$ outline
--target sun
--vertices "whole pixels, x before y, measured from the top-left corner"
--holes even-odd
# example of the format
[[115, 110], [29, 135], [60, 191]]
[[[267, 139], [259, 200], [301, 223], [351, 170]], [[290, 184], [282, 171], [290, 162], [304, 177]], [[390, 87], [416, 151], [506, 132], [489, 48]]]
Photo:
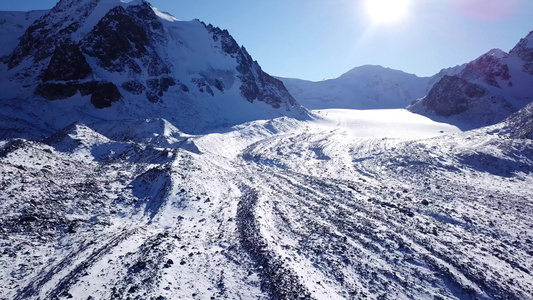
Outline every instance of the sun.
[[372, 19], [374, 21], [378, 23], [389, 23], [396, 22], [404, 18], [407, 13], [410, 4], [410, 0], [366, 0], [366, 8], [367, 12]]

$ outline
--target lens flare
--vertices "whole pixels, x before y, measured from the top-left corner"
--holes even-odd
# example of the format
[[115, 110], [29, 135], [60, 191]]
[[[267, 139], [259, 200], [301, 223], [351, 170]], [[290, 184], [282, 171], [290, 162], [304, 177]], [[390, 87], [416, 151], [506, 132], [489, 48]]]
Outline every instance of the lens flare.
[[404, 18], [407, 13], [410, 4], [410, 0], [366, 0], [366, 8], [367, 12], [372, 19], [374, 21], [378, 23], [389, 23], [396, 22]]

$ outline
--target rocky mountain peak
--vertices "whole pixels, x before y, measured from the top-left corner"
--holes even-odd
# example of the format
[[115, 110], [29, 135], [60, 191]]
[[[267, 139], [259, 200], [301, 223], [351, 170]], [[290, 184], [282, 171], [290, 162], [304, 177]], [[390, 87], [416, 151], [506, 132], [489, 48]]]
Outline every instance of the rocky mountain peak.
[[[197, 20], [184, 22], [158, 10], [143, 0], [125, 2], [117, 0], [62, 0], [52, 9], [30, 25], [6, 61], [8, 72], [3, 75], [10, 84], [11, 93], [7, 93], [3, 98], [30, 98], [37, 96], [49, 101], [80, 99], [77, 103], [90, 103], [93, 108], [101, 109], [111, 107], [116, 103], [120, 107], [113, 117], [109, 113], [93, 112], [92, 115], [105, 115], [105, 119], [128, 118], [152, 119], [159, 118], [166, 119], [181, 130], [188, 130], [205, 126], [217, 126], [286, 115], [304, 118], [308, 114], [298, 104], [280, 81], [265, 73], [244, 47], [240, 46], [228, 32], [212, 25], [207, 25]], [[73, 117], [62, 122], [62, 126], [77, 120]], [[268, 106], [256, 105], [260, 101]], [[12, 84], [18, 84], [18, 88], [13, 89]]]
[[510, 52], [511, 55], [519, 57], [523, 62], [524, 60], [523, 71], [533, 76], [533, 31], [531, 31], [526, 37], [520, 40], [520, 41]]
[[[477, 127], [495, 124], [503, 120], [529, 103], [533, 100], [530, 87], [533, 83], [533, 33], [524, 38], [508, 53], [498, 49], [493, 49], [467, 64], [462, 71], [456, 74], [454, 79], [444, 78], [435, 84], [426, 97], [418, 101], [408, 108], [412, 111], [428, 115], [451, 117], [471, 126]], [[474, 90], [485, 91], [474, 98], [470, 96], [469, 92]]]
[[[32, 24], [21, 38], [19, 43], [12, 53], [9, 59], [8, 65], [10, 69], [17, 67], [26, 59], [31, 59], [35, 62], [39, 62], [51, 56], [56, 45], [61, 43], [63, 40], [74, 39], [73, 34], [81, 29], [91, 16], [102, 0], [61, 0], [46, 14]], [[94, 16], [90, 19], [96, 19], [102, 16]]]
[[500, 88], [500, 81], [509, 80], [511, 77], [508, 66], [503, 60], [508, 57], [507, 53], [499, 49], [493, 49], [471, 62], [468, 63], [460, 75], [461, 77], [472, 80], [478, 80], [483, 81], [492, 86]]

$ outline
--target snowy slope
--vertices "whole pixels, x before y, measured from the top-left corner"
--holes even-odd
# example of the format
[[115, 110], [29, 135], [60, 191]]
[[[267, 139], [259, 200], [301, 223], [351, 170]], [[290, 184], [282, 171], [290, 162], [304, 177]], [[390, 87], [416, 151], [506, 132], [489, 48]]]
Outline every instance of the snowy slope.
[[498, 123], [529, 103], [533, 101], [533, 94], [531, 90], [533, 83], [533, 72], [531, 67], [533, 59], [533, 32], [523, 39], [508, 53], [498, 49], [494, 49], [467, 64], [461, 72], [454, 74], [447, 74], [438, 81], [424, 98], [410, 106], [409, 110], [429, 116], [439, 116], [448, 118], [452, 123], [457, 121], [479, 127]]
[[243, 47], [239, 46], [227, 31], [196, 21], [185, 22], [161, 12], [144, 1], [94, 0], [62, 0], [51, 10], [33, 23], [26, 31], [2, 67], [0, 86], [5, 92], [0, 97], [2, 109], [1, 126], [5, 133], [17, 132], [3, 137], [25, 136], [30, 138], [43, 137], [75, 121], [91, 124], [103, 120], [139, 120], [163, 118], [182, 131], [198, 133], [253, 120], [287, 116], [304, 119], [309, 115], [291, 96], [280, 81], [264, 73]]
[[[0, 142], [0, 254], [0, 296], [7, 299], [244, 299], [531, 299], [533, 290], [532, 227], [533, 141], [499, 133], [493, 128], [461, 133], [457, 128], [400, 110], [371, 111], [323, 110], [319, 119], [304, 122], [286, 118], [246, 123], [218, 133], [197, 136], [180, 134], [163, 120], [153, 120], [132, 126], [167, 138], [146, 139], [108, 127], [109, 138], [80, 123], [72, 124], [40, 143], [19, 139]], [[183, 149], [175, 140], [186, 138], [198, 151]]]
[[426, 78], [379, 66], [365, 65], [351, 70], [337, 78], [317, 82], [288, 78], [280, 78], [296, 100], [306, 107], [312, 109], [344, 108], [355, 109], [383, 109], [404, 108], [409, 105], [412, 101], [424, 96], [429, 89], [430, 78]]

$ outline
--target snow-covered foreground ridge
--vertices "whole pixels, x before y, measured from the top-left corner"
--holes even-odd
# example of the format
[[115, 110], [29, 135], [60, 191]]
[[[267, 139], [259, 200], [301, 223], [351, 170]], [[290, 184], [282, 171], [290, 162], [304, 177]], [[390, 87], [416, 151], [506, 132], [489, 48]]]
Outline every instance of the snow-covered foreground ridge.
[[[508, 122], [463, 134], [451, 126], [412, 116], [404, 111], [383, 111], [381, 117], [390, 121], [384, 125], [375, 121], [381, 111], [357, 112], [346, 110], [320, 111], [321, 118], [303, 122], [288, 118], [252, 122], [207, 135], [181, 135], [165, 120], [149, 120], [122, 127], [104, 123], [92, 128], [76, 122], [41, 142], [20, 139], [0, 141], [0, 299], [438, 299], [532, 299], [533, 286], [533, 202], [533, 141], [524, 137], [531, 137], [531, 106]], [[394, 126], [394, 139], [385, 134]], [[412, 124], [401, 125], [409, 118]]]

